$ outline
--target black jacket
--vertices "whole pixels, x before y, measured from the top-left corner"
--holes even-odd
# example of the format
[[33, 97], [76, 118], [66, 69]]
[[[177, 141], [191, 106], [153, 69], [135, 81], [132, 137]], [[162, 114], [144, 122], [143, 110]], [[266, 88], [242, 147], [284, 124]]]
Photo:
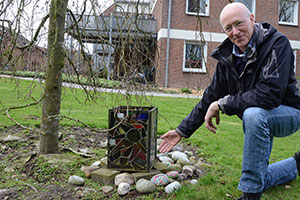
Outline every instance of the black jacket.
[[240, 75], [234, 66], [232, 52], [233, 44], [228, 38], [216, 49], [212, 53], [212, 57], [218, 60], [216, 71], [209, 86], [204, 92], [202, 100], [194, 107], [192, 111], [179, 125], [176, 130], [182, 137], [189, 137], [203, 124], [205, 115], [210, 104], [217, 100], [221, 109], [225, 114], [231, 115], [235, 114], [242, 118], [243, 111], [249, 107], [260, 107], [266, 109], [271, 109], [281, 105], [286, 105], [300, 109], [300, 100], [299, 91], [296, 85], [297, 81], [295, 77], [294, 68], [294, 56], [289, 41], [286, 36], [279, 32], [271, 25], [267, 23], [256, 23], [253, 35], [253, 47], [245, 49], [245, 59], [247, 59], [247, 63], [242, 73]]

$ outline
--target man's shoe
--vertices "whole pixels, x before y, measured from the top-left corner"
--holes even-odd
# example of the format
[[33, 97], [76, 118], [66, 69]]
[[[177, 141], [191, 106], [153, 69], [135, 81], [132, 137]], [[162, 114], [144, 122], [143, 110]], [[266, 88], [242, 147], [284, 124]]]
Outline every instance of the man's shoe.
[[243, 193], [242, 196], [237, 200], [260, 200], [261, 196], [262, 196], [262, 192], [258, 193]]
[[293, 157], [296, 161], [297, 164], [298, 174], [300, 177], [300, 151], [299, 151], [296, 153], [295, 154]]

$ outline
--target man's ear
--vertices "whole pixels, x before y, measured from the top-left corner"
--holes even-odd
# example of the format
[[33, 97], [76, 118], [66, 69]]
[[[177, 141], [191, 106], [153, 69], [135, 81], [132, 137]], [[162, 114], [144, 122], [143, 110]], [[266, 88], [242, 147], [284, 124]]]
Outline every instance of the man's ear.
[[250, 16], [251, 25], [254, 26], [255, 22], [255, 17], [253, 13], [251, 13]]

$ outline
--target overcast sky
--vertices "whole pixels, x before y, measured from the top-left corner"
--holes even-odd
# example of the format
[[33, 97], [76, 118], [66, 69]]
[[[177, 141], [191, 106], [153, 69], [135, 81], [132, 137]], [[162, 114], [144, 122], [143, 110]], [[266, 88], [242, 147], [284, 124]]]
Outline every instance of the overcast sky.
[[[32, 38], [42, 19], [45, 15], [49, 12], [50, 0], [13, 0], [13, 3], [6, 9], [4, 13], [1, 12], [8, 2], [8, 0], [4, 0], [0, 5], [0, 14], [0, 19], [8, 19], [13, 22], [14, 26], [16, 25], [16, 18], [18, 11], [20, 7], [24, 7], [24, 12], [22, 12], [22, 16], [20, 20], [21, 21], [20, 26], [22, 35], [26, 37], [29, 41]], [[87, 14], [95, 11], [99, 13], [104, 10], [110, 5], [112, 4], [112, 0], [88, 0], [86, 11]], [[68, 0], [68, 8], [75, 13], [80, 13], [83, 9], [83, 0]], [[47, 37], [48, 19], [38, 40], [38, 45], [43, 47], [47, 47]], [[91, 1], [96, 6], [93, 6], [94, 10], [92, 12], [91, 5]]]

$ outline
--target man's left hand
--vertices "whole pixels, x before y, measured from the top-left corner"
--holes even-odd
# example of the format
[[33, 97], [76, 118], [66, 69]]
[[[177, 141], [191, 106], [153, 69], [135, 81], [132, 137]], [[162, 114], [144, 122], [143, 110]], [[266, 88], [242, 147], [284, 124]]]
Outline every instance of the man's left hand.
[[216, 127], [213, 123], [212, 120], [214, 118], [216, 118], [216, 124], [219, 125], [220, 120], [219, 113], [219, 109], [218, 102], [216, 101], [212, 103], [211, 103], [209, 107], [205, 116], [205, 127], [210, 131], [214, 133], [216, 133], [217, 128]]

